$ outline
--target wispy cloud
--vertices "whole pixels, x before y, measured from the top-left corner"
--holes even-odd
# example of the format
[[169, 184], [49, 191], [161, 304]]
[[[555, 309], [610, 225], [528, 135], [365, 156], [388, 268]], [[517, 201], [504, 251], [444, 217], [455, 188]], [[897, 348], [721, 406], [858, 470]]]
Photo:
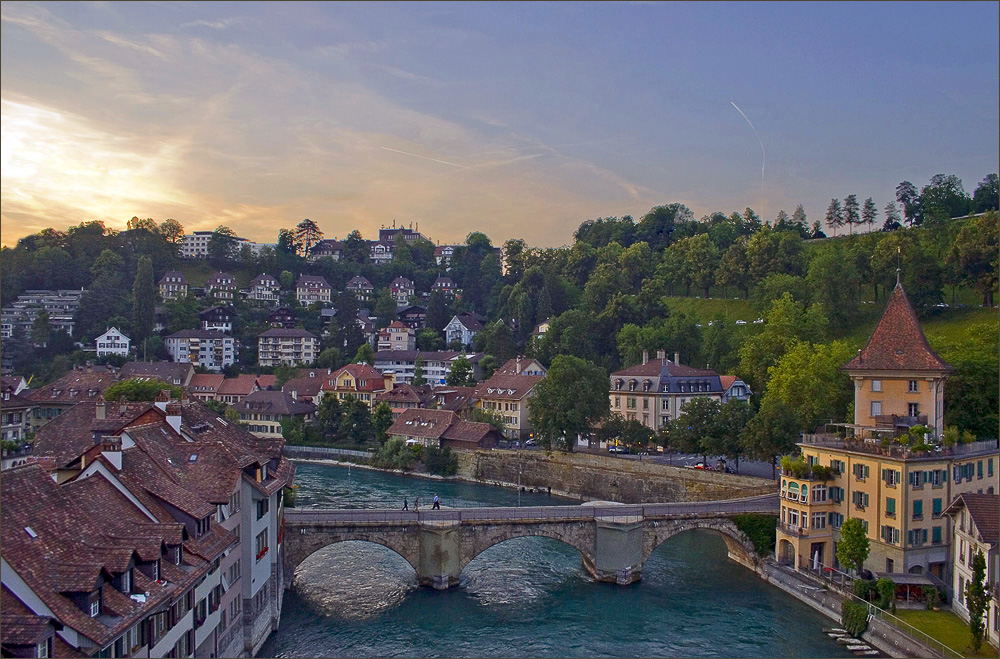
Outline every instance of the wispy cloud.
[[238, 17], [234, 17], [213, 21], [203, 19], [182, 23], [180, 27], [205, 27], [217, 30], [224, 30], [235, 25], [242, 23], [245, 19]]

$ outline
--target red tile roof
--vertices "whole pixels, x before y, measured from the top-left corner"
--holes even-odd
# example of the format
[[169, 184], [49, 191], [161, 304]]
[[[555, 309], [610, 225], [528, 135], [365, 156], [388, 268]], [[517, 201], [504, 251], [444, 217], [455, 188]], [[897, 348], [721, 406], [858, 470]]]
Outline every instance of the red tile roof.
[[888, 301], [884, 312], [868, 343], [860, 353], [843, 367], [844, 370], [892, 370], [949, 373], [955, 370], [937, 355], [929, 345], [911, 305], [908, 300], [901, 284], [898, 282]]
[[84, 369], [71, 371], [51, 384], [31, 391], [26, 397], [32, 402], [38, 404], [52, 403], [63, 404], [73, 404], [92, 399], [118, 380], [118, 373], [103, 367], [88, 367]]
[[349, 364], [323, 378], [323, 388], [328, 391], [340, 388], [339, 377], [345, 373], [351, 374], [355, 381], [354, 390], [372, 392], [385, 390], [385, 376], [379, 371], [373, 367], [365, 364]]
[[192, 392], [209, 392], [216, 393], [226, 377], [221, 374], [196, 374], [192, 377], [187, 389]]
[[146, 413], [156, 409], [155, 414], [164, 415], [150, 402], [119, 403], [105, 402], [105, 419], [97, 419], [98, 401], [91, 400], [78, 404], [39, 428], [36, 435], [34, 446], [34, 455], [38, 457], [51, 456], [55, 458], [56, 466], [62, 468], [70, 465], [95, 446], [103, 435], [118, 435], [125, 428]]
[[963, 506], [967, 508], [978, 533], [980, 541], [994, 546], [1000, 543], [1000, 495], [994, 494], [962, 493], [948, 507], [944, 512], [953, 513]]
[[236, 395], [245, 396], [251, 394], [257, 386], [258, 376], [248, 374], [244, 374], [233, 378], [225, 378], [217, 390], [217, 394], [222, 395]]
[[404, 410], [386, 433], [390, 435], [413, 437], [417, 437], [425, 439], [440, 439], [450, 426], [459, 419], [454, 412], [442, 410], [412, 409]]
[[475, 389], [475, 396], [482, 400], [490, 399], [515, 400], [520, 400], [527, 396], [536, 384], [544, 378], [543, 376], [515, 375], [510, 375], [502, 373], [496, 373], [492, 377], [478, 385]]

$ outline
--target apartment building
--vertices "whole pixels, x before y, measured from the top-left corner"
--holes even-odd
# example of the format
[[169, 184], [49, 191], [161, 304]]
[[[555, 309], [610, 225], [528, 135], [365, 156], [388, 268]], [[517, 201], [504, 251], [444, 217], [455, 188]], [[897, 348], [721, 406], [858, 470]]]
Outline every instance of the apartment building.
[[183, 330], [164, 338], [164, 344], [173, 361], [179, 363], [190, 363], [194, 366], [205, 368], [211, 371], [220, 371], [225, 367], [234, 363], [236, 359], [236, 341], [233, 337], [216, 330]]
[[425, 381], [433, 386], [444, 385], [455, 360], [462, 356], [469, 360], [473, 368], [472, 376], [478, 380], [481, 373], [479, 364], [484, 353], [465, 353], [457, 351], [378, 350], [374, 355], [374, 367], [384, 374], [393, 376], [396, 383], [412, 384], [418, 359], [420, 361]]
[[111, 355], [124, 356], [128, 356], [130, 349], [131, 340], [118, 329], [113, 327], [95, 339], [95, 346], [97, 357], [101, 357]]
[[215, 273], [207, 280], [204, 288], [207, 295], [216, 300], [229, 302], [233, 300], [237, 289], [235, 277], [229, 273], [220, 271]]
[[161, 298], [164, 300], [174, 299], [184, 297], [188, 294], [188, 284], [180, 271], [172, 270], [166, 272], [161, 278], [158, 283], [158, 287]]
[[1000, 495], [994, 494], [965, 493], [958, 496], [944, 512], [952, 521], [953, 532], [951, 561], [952, 573], [952, 611], [966, 622], [970, 619], [965, 587], [973, 580], [973, 558], [978, 552], [983, 555], [986, 566], [986, 585], [990, 594], [984, 618], [986, 633], [984, 639], [995, 648], [1000, 647], [1000, 550]]
[[0, 338], [8, 339], [13, 337], [16, 330], [24, 336], [28, 336], [38, 314], [42, 311], [48, 313], [50, 327], [56, 331], [62, 331], [72, 335], [75, 325], [74, 317], [79, 307], [82, 296], [86, 293], [85, 289], [71, 290], [27, 290], [18, 296], [17, 300], [0, 311]]
[[22, 394], [32, 405], [30, 424], [32, 430], [36, 430], [81, 402], [96, 399], [108, 387], [119, 380], [118, 371], [110, 366], [95, 366], [89, 364], [85, 366], [76, 368], [54, 382]]
[[534, 387], [545, 376], [537, 375], [508, 374], [498, 372], [484, 382], [477, 385], [475, 389], [476, 407], [498, 413], [503, 416], [505, 429], [503, 434], [510, 439], [526, 439], [531, 435], [533, 429], [529, 419], [528, 400], [533, 393]]
[[203, 259], [208, 257], [208, 244], [214, 232], [210, 231], [193, 231], [195, 232], [185, 234], [182, 238], [180, 253], [182, 258], [189, 259], [201, 258]]
[[272, 276], [265, 273], [262, 273], [253, 279], [250, 283], [247, 293], [246, 299], [263, 305], [268, 305], [275, 304], [279, 301], [280, 286], [278, 280]]
[[313, 276], [301, 275], [296, 283], [296, 300], [303, 306], [308, 306], [315, 303], [329, 303], [331, 299], [332, 289], [328, 282], [322, 276]]
[[415, 331], [396, 319], [385, 328], [379, 331], [377, 346], [377, 351], [411, 351], [416, 349], [416, 338]]
[[299, 400], [290, 392], [260, 390], [251, 394], [232, 407], [240, 414], [240, 420], [252, 434], [258, 437], [275, 438], [282, 438], [282, 420], [300, 417], [307, 423], [312, 422], [315, 416], [316, 407], [313, 403]]
[[203, 311], [199, 312], [199, 318], [202, 330], [213, 330], [228, 334], [232, 332], [236, 313], [232, 307], [222, 305], [212, 307]]
[[265, 331], [258, 336], [258, 366], [267, 367], [282, 365], [312, 364], [318, 356], [319, 350], [319, 339], [313, 334], [305, 330], [295, 329], [281, 329], [276, 328]]

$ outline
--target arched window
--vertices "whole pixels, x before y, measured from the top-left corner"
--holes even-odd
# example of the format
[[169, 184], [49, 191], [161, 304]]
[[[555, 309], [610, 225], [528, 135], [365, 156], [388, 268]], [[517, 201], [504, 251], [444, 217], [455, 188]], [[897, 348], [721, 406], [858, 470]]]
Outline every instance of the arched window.
[[800, 501], [805, 502], [809, 501], [808, 500], [808, 486], [804, 485], [802, 485], [801, 490]]

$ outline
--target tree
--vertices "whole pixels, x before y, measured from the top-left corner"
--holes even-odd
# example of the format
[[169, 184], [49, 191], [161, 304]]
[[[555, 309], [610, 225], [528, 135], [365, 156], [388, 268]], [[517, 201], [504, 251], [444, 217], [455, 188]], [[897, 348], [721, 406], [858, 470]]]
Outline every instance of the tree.
[[295, 233], [291, 230], [282, 228], [283, 229], [279, 229], [278, 239], [276, 244], [276, 248], [279, 253], [289, 255], [293, 255], [297, 254], [299, 247], [295, 237]]
[[137, 271], [133, 286], [133, 307], [132, 338], [135, 343], [144, 342], [151, 335], [154, 319], [156, 295], [157, 291], [154, 283], [152, 261], [146, 256], [140, 256], [137, 263]]
[[230, 227], [223, 225], [219, 225], [214, 231], [208, 242], [207, 249], [209, 258], [216, 267], [223, 267], [234, 258], [237, 244], [236, 239], [237, 235]]
[[151, 232], [155, 232], [159, 229], [156, 223], [152, 218], [141, 219], [134, 215], [127, 223], [126, 228], [127, 231], [144, 230]]
[[352, 440], [357, 444], [361, 444], [372, 441], [375, 437], [375, 428], [372, 420], [372, 416], [367, 404], [357, 399], [352, 395], [347, 395], [341, 404], [342, 414], [339, 430], [339, 434], [345, 439]]
[[313, 246], [322, 239], [323, 233], [316, 224], [311, 219], [306, 218], [296, 226], [294, 235], [296, 242], [303, 250], [303, 255], [308, 259]]
[[850, 233], [853, 234], [853, 226], [860, 223], [859, 202], [856, 194], [850, 194], [845, 198], [843, 208], [843, 214], [844, 222], [848, 225]]
[[51, 339], [52, 333], [48, 311], [42, 310], [37, 315], [32, 325], [31, 334], [31, 340], [32, 344], [38, 347], [46, 347]]
[[103, 249], [98, 256], [90, 269], [93, 279], [87, 293], [82, 297], [77, 316], [76, 332], [78, 337], [92, 337], [104, 332], [109, 318], [126, 314], [127, 288], [123, 285], [124, 277], [124, 261], [120, 255], [110, 249]]
[[844, 217], [842, 208], [839, 199], [834, 198], [829, 205], [825, 219], [827, 227], [833, 230], [835, 236], [836, 234], [836, 230], [844, 225]]
[[182, 243], [184, 234], [184, 228], [176, 219], [168, 218], [161, 223], [159, 227], [159, 232], [163, 235], [167, 242], [173, 245], [178, 245]]
[[329, 442], [333, 442], [337, 440], [339, 436], [340, 426], [342, 415], [341, 405], [336, 395], [332, 394], [328, 394], [323, 396], [318, 408], [316, 418], [316, 426], [322, 437]]
[[273, 374], [275, 377], [275, 387], [281, 389], [286, 382], [296, 377], [297, 373], [295, 366], [284, 364], [282, 364], [274, 367]]
[[444, 339], [441, 335], [440, 331], [433, 329], [429, 327], [425, 327], [418, 332], [416, 338], [417, 349], [421, 351], [436, 351], [444, 349]]
[[1000, 210], [1000, 178], [997, 173], [992, 173], [987, 176], [977, 187], [973, 195], [973, 212], [978, 213], [990, 210]]
[[432, 329], [439, 332], [447, 325], [451, 318], [444, 295], [440, 290], [434, 290], [431, 294], [428, 300], [426, 319], [426, 328]]
[[799, 439], [799, 432], [793, 411], [779, 400], [775, 399], [766, 404], [762, 403], [761, 408], [747, 424], [741, 438], [748, 458], [770, 461], [774, 472], [777, 456], [789, 453], [795, 448], [795, 444]]
[[336, 347], [330, 347], [322, 350], [317, 357], [316, 366], [320, 368], [335, 369], [339, 368], [344, 365], [346, 361], [341, 350]]
[[382, 288], [378, 294], [373, 309], [373, 314], [377, 317], [376, 324], [377, 328], [380, 329], [387, 327], [392, 321], [396, 320], [396, 315], [398, 307], [396, 300], [391, 291], [387, 288]]
[[873, 226], [878, 216], [878, 209], [872, 197], [868, 197], [864, 202], [864, 205], [861, 214], [862, 223], [866, 223], [870, 231]]
[[986, 563], [983, 553], [977, 549], [971, 564], [972, 576], [966, 587], [965, 596], [967, 609], [969, 613], [969, 624], [971, 636], [971, 643], [974, 653], [978, 653], [981, 647], [986, 629], [984, 621], [984, 617], [989, 603], [990, 589], [986, 583]]
[[142, 379], [128, 379], [111, 384], [102, 394], [106, 401], [117, 401], [124, 400], [133, 402], [152, 401], [164, 390], [169, 391], [171, 398], [180, 398], [183, 394], [183, 390], [180, 386], [171, 385], [164, 381], [157, 379], [146, 380]]
[[903, 181], [896, 187], [896, 199], [901, 205], [905, 219], [910, 226], [916, 226], [921, 224], [923, 218], [922, 201], [919, 193], [915, 185], [908, 181]]
[[360, 231], [354, 229], [343, 242], [342, 249], [341, 259], [346, 262], [361, 265], [368, 263], [370, 256], [370, 250]]
[[446, 384], [449, 386], [472, 386], [476, 383], [473, 373], [473, 366], [470, 360], [464, 354], [458, 356], [451, 362], [451, 366], [446, 377]]
[[941, 222], [951, 218], [964, 216], [970, 212], [973, 203], [965, 191], [961, 179], [954, 175], [937, 174], [932, 177], [928, 185], [921, 190], [921, 198], [924, 219], [936, 222]]
[[806, 213], [802, 204], [798, 204], [792, 215], [792, 223], [798, 226], [801, 233], [806, 234], [808, 231], [808, 226]]
[[747, 240], [746, 236], [741, 236], [727, 249], [721, 260], [717, 283], [723, 286], [733, 285], [744, 294], [744, 300], [748, 297], [752, 278], [750, 274], [747, 252]]
[[863, 565], [869, 554], [870, 543], [865, 530], [865, 524], [860, 518], [852, 517], [844, 521], [840, 530], [840, 538], [837, 544], [836, 555], [837, 559], [841, 564], [852, 568], [859, 572], [863, 569]]
[[794, 413], [798, 430], [810, 430], [823, 421], [838, 421], [845, 418], [849, 404], [853, 401], [854, 388], [848, 376], [840, 370], [841, 366], [849, 361], [854, 352], [848, 344], [842, 341], [814, 344], [797, 340], [769, 371], [769, 382], [761, 404], [777, 398]]
[[890, 201], [884, 208], [885, 220], [881, 231], [893, 231], [901, 227], [901, 217], [894, 201]]
[[371, 419], [377, 443], [384, 444], [388, 437], [387, 432], [393, 423], [393, 415], [392, 410], [386, 402], [380, 402], [371, 413]]
[[732, 399], [726, 403], [721, 405], [715, 434], [707, 447], [707, 451], [715, 455], [720, 455], [735, 461], [737, 474], [739, 470], [739, 461], [746, 452], [746, 448], [742, 440], [742, 435], [745, 428], [754, 415], [754, 410], [748, 402]]
[[696, 396], [682, 406], [680, 415], [670, 425], [672, 443], [684, 452], [703, 454], [703, 460], [707, 463], [707, 455], [718, 443], [719, 428], [720, 402], [707, 396]]
[[412, 381], [412, 385], [415, 387], [423, 386], [427, 382], [424, 376], [423, 370], [424, 362], [422, 358], [418, 357], [416, 360], [414, 367], [414, 373]]
[[374, 351], [370, 343], [365, 342], [358, 348], [353, 361], [355, 363], [362, 363], [370, 365], [374, 364]]
[[604, 369], [580, 358], [569, 355], [558, 355], [553, 360], [545, 378], [535, 385], [533, 397], [529, 398], [529, 418], [542, 445], [571, 452], [577, 435], [589, 435], [594, 423], [607, 416], [609, 411], [608, 376]]
[[1000, 229], [997, 212], [993, 211], [972, 220], [958, 232], [945, 262], [957, 267], [963, 281], [979, 290], [985, 306], [991, 307], [993, 303], [993, 294], [998, 282], [998, 233]]

